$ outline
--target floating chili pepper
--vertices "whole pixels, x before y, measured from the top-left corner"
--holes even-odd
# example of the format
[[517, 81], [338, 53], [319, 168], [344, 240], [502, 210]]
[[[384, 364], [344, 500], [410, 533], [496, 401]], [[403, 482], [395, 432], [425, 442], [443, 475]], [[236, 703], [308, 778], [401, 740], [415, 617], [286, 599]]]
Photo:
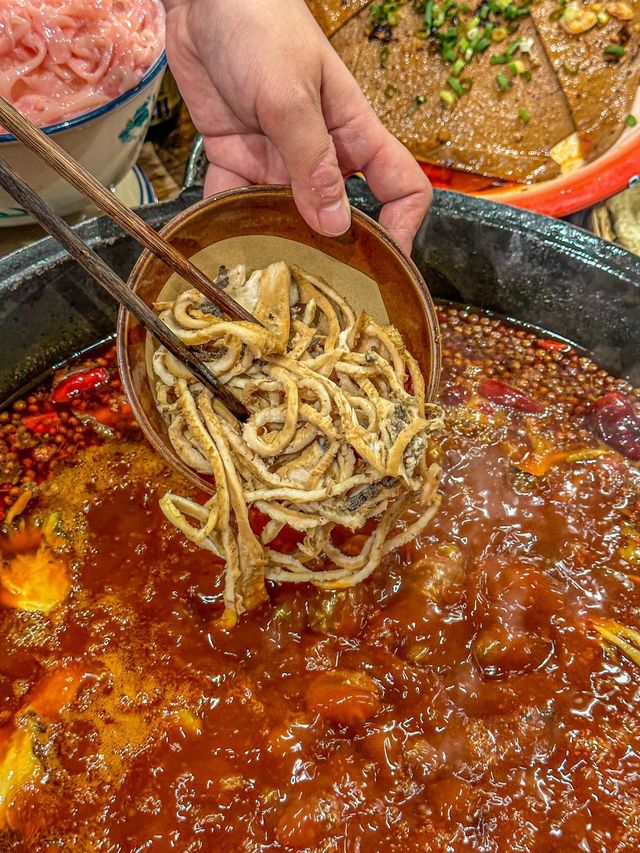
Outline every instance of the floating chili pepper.
[[640, 413], [627, 396], [619, 392], [610, 392], [592, 404], [589, 415], [589, 419], [593, 427], [601, 436], [605, 442], [627, 458], [634, 460], [640, 460]]
[[[276, 552], [285, 554], [293, 552], [296, 548], [298, 544], [304, 540], [305, 536], [304, 532], [297, 531], [286, 524], [272, 541], [266, 546]], [[252, 531], [258, 536], [262, 533], [270, 520], [269, 516], [259, 510], [255, 507], [251, 507], [249, 511], [249, 521]]]
[[59, 404], [65, 404], [69, 403], [76, 397], [80, 395], [94, 390], [106, 384], [109, 378], [109, 373], [105, 368], [99, 367], [98, 367], [70, 375], [61, 381], [54, 389], [52, 395], [52, 402]]
[[535, 341], [537, 346], [548, 351], [571, 352], [571, 346], [563, 342], [550, 339], [544, 339], [540, 338]]
[[91, 417], [99, 423], [107, 427], [115, 429], [122, 427], [133, 421], [132, 411], [128, 403], [122, 401], [115, 409], [107, 406], [98, 408], [90, 412]]
[[507, 384], [494, 380], [483, 380], [478, 387], [479, 394], [494, 403], [498, 405], [518, 411], [533, 414], [539, 414], [545, 411], [544, 406], [522, 391]]
[[21, 420], [26, 429], [35, 434], [42, 435], [56, 430], [60, 424], [60, 418], [56, 412], [50, 412], [42, 414], [27, 416]]

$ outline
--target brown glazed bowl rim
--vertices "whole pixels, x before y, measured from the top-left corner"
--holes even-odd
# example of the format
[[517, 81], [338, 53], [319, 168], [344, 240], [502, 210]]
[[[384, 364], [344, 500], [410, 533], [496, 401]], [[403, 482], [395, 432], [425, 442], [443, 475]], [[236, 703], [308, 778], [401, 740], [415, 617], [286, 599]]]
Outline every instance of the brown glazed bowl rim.
[[[352, 221], [366, 229], [390, 251], [394, 254], [410, 278], [423, 304], [428, 322], [427, 334], [430, 346], [431, 371], [429, 376], [425, 376], [426, 400], [432, 402], [437, 394], [441, 370], [440, 332], [434, 303], [424, 280], [413, 260], [403, 251], [387, 231], [371, 217], [352, 207], [351, 211]], [[132, 411], [146, 438], [170, 465], [200, 490], [211, 495], [214, 491], [213, 483], [203, 478], [181, 460], [169, 445], [164, 443], [149, 420], [135, 390], [132, 375], [132, 370], [127, 343], [130, 315], [122, 306], [118, 312], [117, 331], [117, 359], [124, 390]], [[220, 206], [230, 199], [293, 199], [291, 187], [283, 185], [256, 185], [249, 187], [234, 189], [204, 198], [177, 214], [159, 230], [160, 235], [168, 240], [179, 235], [180, 230], [186, 226], [194, 215]], [[135, 293], [140, 283], [140, 274], [147, 261], [155, 256], [145, 248], [130, 273], [128, 284]]]

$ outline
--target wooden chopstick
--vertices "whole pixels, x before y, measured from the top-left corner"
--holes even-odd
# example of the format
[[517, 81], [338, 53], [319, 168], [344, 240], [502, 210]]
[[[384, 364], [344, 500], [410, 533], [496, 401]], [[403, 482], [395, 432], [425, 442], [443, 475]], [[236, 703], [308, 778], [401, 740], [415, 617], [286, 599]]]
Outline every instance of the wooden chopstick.
[[130, 312], [143, 326], [199, 379], [215, 396], [222, 400], [232, 413], [240, 419], [246, 419], [248, 411], [231, 393], [159, 318], [147, 304], [88, 246], [79, 237], [27, 183], [23, 181], [7, 163], [0, 158], [0, 185], [60, 243], [69, 253], [107, 292]]
[[212, 301], [232, 319], [258, 323], [256, 319], [235, 300], [161, 236], [56, 143], [4, 98], [0, 97], [0, 122], [23, 143], [78, 190], [85, 195], [113, 219], [129, 234]]

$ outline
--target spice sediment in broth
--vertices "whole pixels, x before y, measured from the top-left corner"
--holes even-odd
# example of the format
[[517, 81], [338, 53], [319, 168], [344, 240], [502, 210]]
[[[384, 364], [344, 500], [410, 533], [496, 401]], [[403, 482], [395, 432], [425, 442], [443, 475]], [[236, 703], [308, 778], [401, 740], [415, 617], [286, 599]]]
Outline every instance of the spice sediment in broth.
[[[640, 555], [640, 426], [632, 389], [569, 347], [486, 316], [442, 307], [444, 370], [440, 397], [447, 417], [441, 445], [431, 452], [444, 469], [441, 511], [419, 540], [388, 556], [370, 579], [351, 590], [321, 591], [308, 586], [270, 587], [270, 601], [227, 633], [212, 626], [222, 601], [222, 563], [185, 542], [163, 519], [157, 498], [184, 485], [142, 441], [122, 396], [111, 353], [83, 365], [94, 372], [70, 385], [41, 389], [0, 416], [0, 453], [7, 482], [0, 487], [6, 515], [0, 585], [0, 850], [217, 850], [410, 851], [467, 849], [481, 851], [636, 851], [639, 845], [638, 650]], [[367, 533], [344, 533], [343, 550], [357, 553]]]

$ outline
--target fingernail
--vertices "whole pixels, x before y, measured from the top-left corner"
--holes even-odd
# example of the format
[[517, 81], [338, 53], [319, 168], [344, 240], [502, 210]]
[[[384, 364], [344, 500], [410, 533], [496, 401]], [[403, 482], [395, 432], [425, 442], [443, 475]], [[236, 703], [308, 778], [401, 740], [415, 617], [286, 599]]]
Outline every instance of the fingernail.
[[351, 212], [349, 202], [345, 193], [340, 200], [320, 209], [318, 213], [318, 218], [321, 231], [328, 236], [335, 237], [342, 235], [348, 230], [351, 224]]

